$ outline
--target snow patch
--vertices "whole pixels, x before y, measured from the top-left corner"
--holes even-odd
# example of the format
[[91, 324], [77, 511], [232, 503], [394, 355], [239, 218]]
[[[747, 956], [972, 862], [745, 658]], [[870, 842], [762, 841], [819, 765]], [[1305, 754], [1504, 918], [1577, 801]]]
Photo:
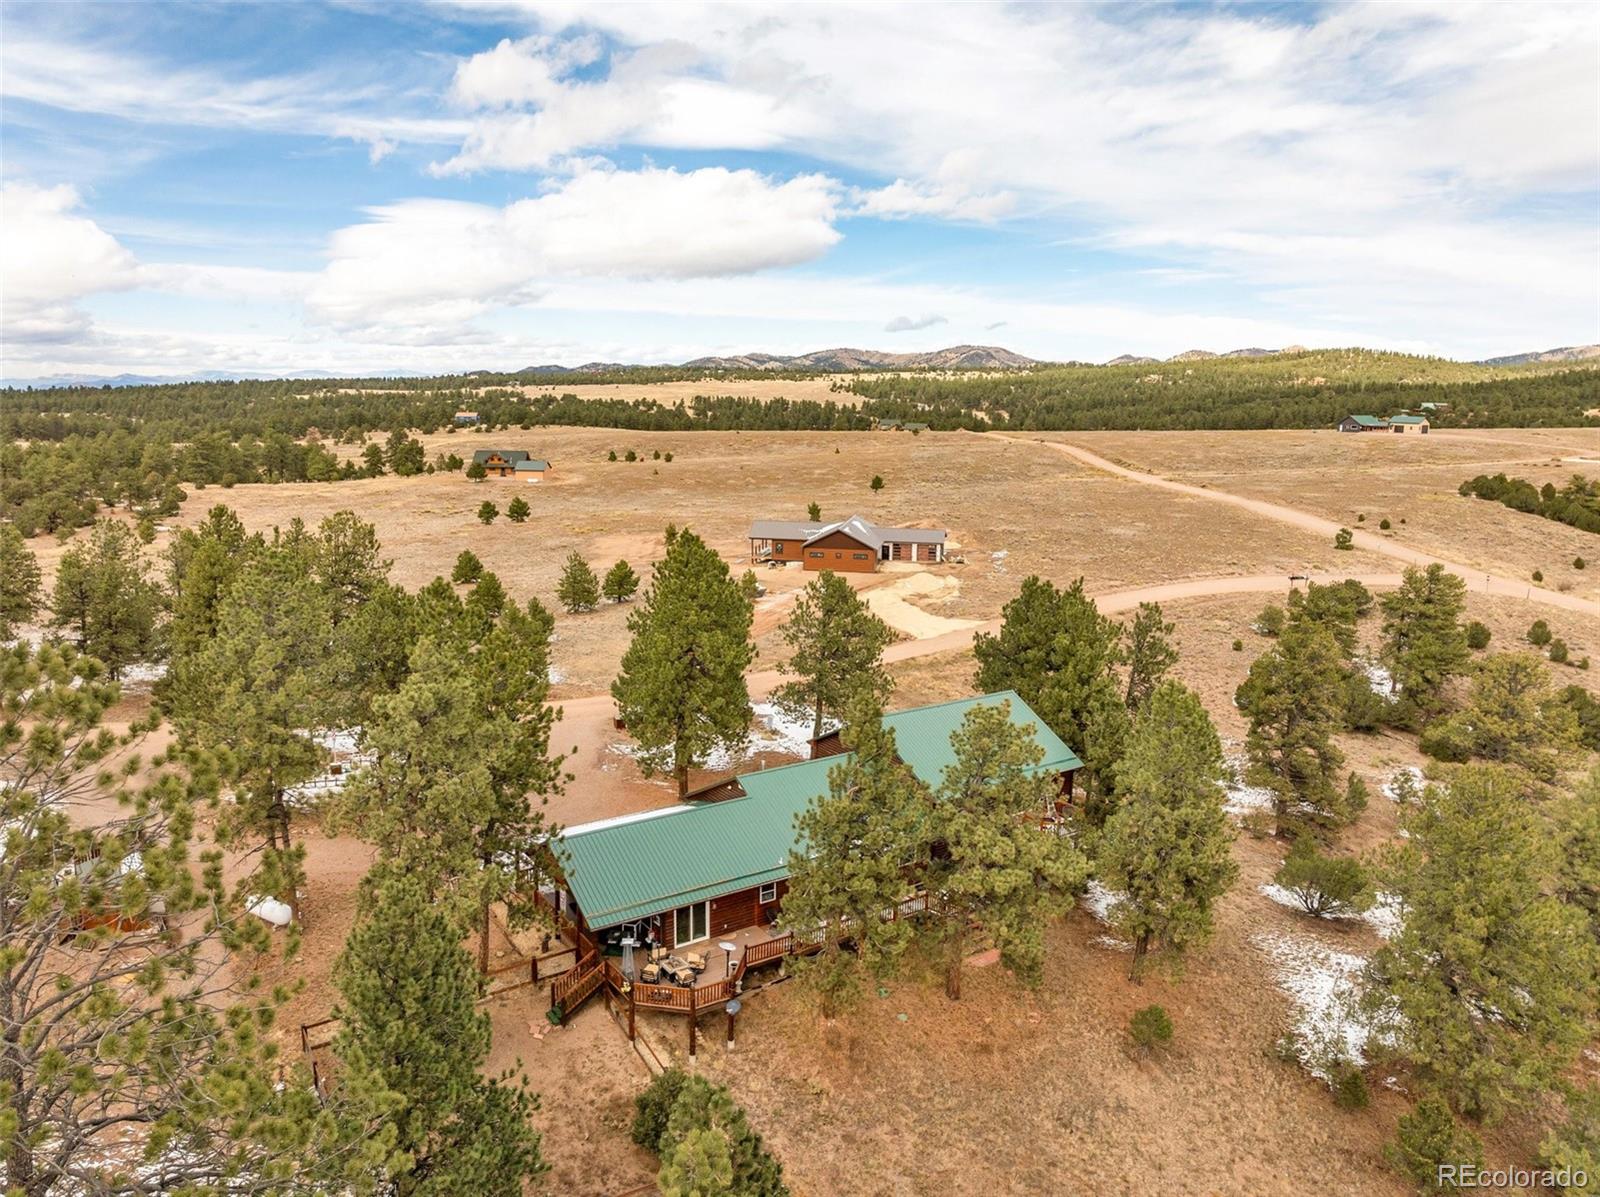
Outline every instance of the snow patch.
[[1091, 880], [1085, 893], [1079, 901], [1098, 921], [1109, 924], [1111, 908], [1123, 897], [1119, 893], [1110, 890], [1097, 880]]
[[1379, 891], [1375, 896], [1374, 905], [1360, 917], [1384, 940], [1392, 939], [1401, 930], [1404, 918], [1402, 904], [1397, 895]]
[[1331, 1081], [1331, 1066], [1341, 1060], [1359, 1066], [1365, 1063], [1365, 1050], [1372, 1031], [1356, 1008], [1365, 957], [1355, 954], [1337, 951], [1307, 937], [1274, 932], [1262, 932], [1253, 939], [1270, 959], [1275, 982], [1295, 1005], [1294, 1022], [1296, 1054], [1307, 1070], [1324, 1081]]
[[[715, 772], [731, 772], [744, 762], [759, 754], [768, 753], [806, 759], [810, 758], [812, 721], [808, 718], [794, 718], [787, 715], [772, 702], [764, 701], [752, 704], [752, 713], [757, 726], [753, 728], [742, 743], [733, 749], [718, 748], [709, 755], [702, 767]], [[609, 751], [635, 760], [641, 753], [640, 745], [631, 741], [610, 744]], [[824, 734], [836, 729], [837, 723], [824, 720]]]
[[131, 687], [147, 686], [163, 679], [168, 673], [167, 663], [138, 662], [122, 668], [120, 679], [122, 683]]
[[1243, 755], [1231, 755], [1225, 758], [1230, 777], [1224, 784], [1225, 795], [1224, 808], [1230, 815], [1243, 816], [1258, 812], [1270, 813], [1274, 810], [1275, 798], [1273, 791], [1267, 788], [1247, 784], [1243, 780], [1247, 764]]
[[1370, 687], [1375, 694], [1387, 701], [1392, 702], [1398, 698], [1400, 689], [1390, 672], [1378, 663], [1363, 659], [1356, 661], [1356, 668], [1360, 670], [1367, 679]]

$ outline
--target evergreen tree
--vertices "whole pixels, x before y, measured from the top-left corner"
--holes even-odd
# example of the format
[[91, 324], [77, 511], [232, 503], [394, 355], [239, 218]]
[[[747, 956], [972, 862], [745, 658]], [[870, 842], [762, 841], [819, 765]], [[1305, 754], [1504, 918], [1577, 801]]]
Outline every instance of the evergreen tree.
[[225, 810], [219, 828], [228, 843], [244, 836], [264, 839], [267, 892], [289, 903], [298, 918], [302, 849], [293, 843], [289, 792], [318, 774], [327, 754], [314, 736], [329, 725], [329, 713], [337, 701], [330, 681], [341, 669], [335, 658], [330, 595], [310, 576], [305, 558], [289, 549], [266, 549], [241, 570], [218, 609], [216, 634], [202, 649], [174, 665], [171, 691], [174, 722], [184, 740], [219, 754], [235, 799]]
[[425, 451], [421, 442], [411, 436], [403, 429], [395, 429], [387, 440], [384, 455], [390, 470], [398, 476], [406, 477], [421, 474], [425, 467]]
[[1331, 739], [1343, 725], [1345, 697], [1343, 663], [1336, 641], [1328, 630], [1304, 623], [1288, 625], [1272, 649], [1257, 658], [1234, 700], [1251, 725], [1246, 740], [1249, 780], [1273, 791], [1277, 834], [1286, 836], [1305, 827], [1324, 828], [1339, 822], [1344, 816], [1335, 778], [1344, 758]]
[[1413, 725], [1439, 711], [1445, 684], [1464, 669], [1471, 655], [1460, 619], [1464, 609], [1465, 583], [1436, 563], [1423, 570], [1412, 566], [1405, 571], [1401, 586], [1383, 597], [1380, 604], [1384, 615], [1382, 657], [1398, 688], [1399, 713]]
[[451, 576], [451, 581], [458, 584], [473, 584], [483, 575], [484, 567], [480, 559], [471, 550], [462, 550], [458, 555]]
[[960, 995], [960, 973], [977, 923], [1000, 949], [1002, 963], [1027, 983], [1036, 983], [1042, 974], [1045, 928], [1050, 918], [1069, 909], [1088, 872], [1087, 863], [1068, 838], [1046, 832], [1038, 825], [1058, 796], [1058, 778], [1036, 770], [1044, 754], [1028, 732], [1011, 722], [1009, 702], [973, 706], [951, 739], [955, 760], [946, 769], [925, 823], [924, 842], [931, 846], [925, 862], [925, 883], [937, 906], [925, 925], [944, 961], [947, 995], [956, 1000]]
[[704, 1197], [712, 1193], [725, 1193], [732, 1197], [788, 1197], [780, 1163], [769, 1152], [725, 1087], [714, 1085], [699, 1075], [688, 1075], [679, 1086], [659, 1148], [664, 1163], [657, 1181], [664, 1197]]
[[263, 538], [248, 536], [239, 518], [225, 505], [215, 505], [196, 528], [179, 530], [168, 551], [171, 617], [168, 626], [168, 645], [175, 674], [181, 672], [181, 663], [200, 650], [217, 634], [219, 607], [236, 577], [250, 556], [264, 548]]
[[39, 604], [41, 593], [41, 574], [36, 558], [15, 526], [0, 523], [0, 640], [11, 640], [17, 625], [30, 621]]
[[1137, 711], [1177, 660], [1179, 655], [1170, 640], [1175, 625], [1165, 621], [1159, 603], [1141, 603], [1128, 630], [1128, 651], [1129, 675], [1125, 701], [1129, 711]]
[[1113, 923], [1134, 941], [1132, 976], [1138, 977], [1152, 948], [1163, 952], [1173, 961], [1211, 934], [1211, 908], [1238, 875], [1231, 854], [1232, 833], [1223, 806], [1223, 782], [1226, 772], [1218, 735], [1197, 695], [1172, 680], [1157, 684], [1131, 734], [1118, 774], [1119, 805], [1107, 823], [1098, 853], [1097, 872], [1101, 882], [1120, 895], [1111, 912]]
[[594, 571], [577, 551], [573, 550], [568, 556], [557, 590], [557, 597], [568, 614], [593, 610], [600, 601], [600, 585]]
[[1581, 911], [1588, 921], [1591, 936], [1600, 947], [1600, 766], [1596, 766], [1576, 788], [1556, 805], [1552, 820], [1558, 847], [1558, 868], [1555, 893], [1565, 902]]
[[1565, 755], [1577, 745], [1579, 731], [1571, 708], [1558, 701], [1550, 685], [1548, 668], [1537, 655], [1529, 653], [1505, 653], [1489, 655], [1476, 666], [1468, 707], [1453, 716], [1432, 723], [1421, 738], [1424, 749], [1455, 760], [1462, 751], [1495, 763], [1514, 766], [1541, 782], [1553, 782]]
[[390, 871], [373, 890], [334, 970], [341, 997], [334, 1014], [342, 1021], [333, 1048], [346, 1077], [363, 1092], [383, 1092], [386, 1124], [394, 1128], [393, 1150], [403, 1171], [392, 1181], [395, 1194], [445, 1197], [456, 1193], [513, 1193], [545, 1171], [538, 1134], [527, 1121], [538, 1099], [508, 1075], [488, 1080], [480, 1074], [490, 1048], [490, 1016], [477, 1008], [478, 980], [471, 960], [459, 945], [460, 927], [430, 900], [421, 879]]
[[487, 477], [487, 470], [483, 463], [474, 461], [466, 466], [465, 475], [469, 480], [476, 482], [483, 482]]
[[1288, 621], [1308, 623], [1325, 627], [1333, 636], [1345, 658], [1354, 658], [1358, 645], [1357, 633], [1359, 620], [1370, 611], [1374, 603], [1373, 596], [1362, 584], [1351, 578], [1337, 583], [1321, 584], [1308, 581], [1305, 591], [1291, 591], [1288, 602]]
[[692, 531], [670, 531], [666, 555], [653, 569], [651, 587], [627, 621], [632, 639], [611, 690], [625, 724], [640, 746], [638, 760], [647, 776], [671, 768], [681, 797], [688, 792], [688, 775], [715, 747], [736, 748], [747, 740], [751, 708], [744, 673], [756, 653], [749, 640], [753, 605], [730, 576], [726, 564]]
[[1406, 813], [1407, 840], [1391, 852], [1380, 874], [1381, 887], [1398, 898], [1404, 918], [1400, 931], [1369, 960], [1364, 1002], [1382, 1036], [1469, 1117], [1492, 1115], [1538, 1096], [1567, 1068], [1588, 1038], [1587, 1022], [1595, 1008], [1595, 945], [1582, 913], [1546, 893], [1545, 885], [1554, 870], [1550, 845], [1513, 774], [1497, 767], [1459, 769], [1448, 787], [1429, 787], [1416, 807]]
[[1102, 823], [1129, 723], [1124, 697], [1113, 667], [1122, 659], [1118, 645], [1121, 629], [1115, 622], [1101, 615], [1084, 592], [1081, 578], [1064, 592], [1036, 576], [1024, 580], [1019, 595], [1003, 608], [1003, 624], [998, 635], [978, 634], [973, 647], [978, 663], [975, 684], [983, 693], [1014, 689], [1057, 735], [1076, 749], [1086, 766], [1083, 778], [1093, 821]]
[[629, 602], [638, 591], [639, 577], [626, 560], [618, 560], [608, 571], [602, 583], [602, 592], [604, 597], [616, 603]]
[[525, 498], [519, 495], [513, 498], [507, 508], [506, 514], [511, 521], [519, 524], [526, 521], [531, 513], [531, 508]]
[[[354, 1193], [370, 1191], [358, 1181], [381, 1170], [390, 1132], [375, 1121], [348, 1134], [345, 1121], [319, 1106], [303, 1069], [289, 1066], [266, 1033], [279, 998], [240, 990], [230, 959], [251, 959], [272, 947], [266, 924], [244, 912], [239, 896], [256, 888], [248, 875], [230, 892], [219, 867], [195, 868], [195, 811], [217, 796], [218, 778], [205, 756], [174, 753], [138, 757], [153, 720], [120, 735], [103, 722], [120, 695], [89, 660], [66, 647], [0, 649], [0, 823], [4, 865], [0, 875], [0, 1005], [7, 1033], [0, 1042], [0, 1169], [17, 1194], [179, 1192], [267, 1193], [334, 1179]], [[90, 803], [100, 812], [91, 828], [78, 815]], [[125, 928], [149, 928], [125, 939]]]
[[827, 718], [839, 719], [854, 696], [866, 694], [880, 707], [892, 691], [893, 681], [882, 667], [882, 652], [895, 636], [885, 622], [872, 612], [842, 576], [825, 570], [798, 595], [790, 619], [781, 632], [784, 642], [792, 651], [787, 670], [797, 677], [774, 691], [774, 702], [792, 718], [811, 718], [813, 739], [824, 734]]
[[[869, 695], [854, 699], [842, 737], [851, 751], [828, 771], [828, 793], [815, 800], [796, 820], [798, 848], [789, 855], [789, 885], [782, 907], [782, 923], [799, 937], [821, 937], [822, 952], [809, 958], [797, 958], [800, 975], [818, 991], [824, 1018], [833, 1018], [842, 1005], [858, 994], [860, 971], [880, 978], [892, 974], [909, 940], [912, 926], [904, 920], [885, 921], [881, 912], [895, 909], [910, 891], [904, 865], [915, 857], [919, 820], [926, 807], [927, 793], [896, 751], [894, 732], [882, 724], [881, 712]], [[845, 949], [847, 940], [855, 946], [854, 955]]]
[[816, 522], [821, 520], [821, 509], [819, 504], [815, 502], [808, 503], [807, 515], [810, 521]]
[[1296, 841], [1274, 878], [1275, 883], [1292, 894], [1306, 913], [1314, 917], [1347, 917], [1362, 913], [1372, 907], [1375, 897], [1371, 884], [1359, 861], [1352, 858], [1323, 856], [1308, 837]]
[[485, 500], [480, 505], [477, 512], [477, 517], [479, 521], [486, 525], [492, 524], [499, 514], [498, 506], [490, 500]]
[[135, 535], [125, 524], [112, 520], [97, 521], [88, 542], [72, 545], [59, 561], [53, 596], [53, 624], [69, 631], [76, 647], [104, 664], [113, 680], [126, 666], [154, 655], [158, 645], [157, 619], [161, 609], [161, 595], [148, 576], [148, 565]]

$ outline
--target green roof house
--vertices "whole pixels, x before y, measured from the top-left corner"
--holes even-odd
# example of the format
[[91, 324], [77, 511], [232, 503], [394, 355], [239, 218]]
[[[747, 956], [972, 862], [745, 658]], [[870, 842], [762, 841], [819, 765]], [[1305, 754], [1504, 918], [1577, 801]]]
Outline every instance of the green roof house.
[[[828, 790], [828, 774], [842, 749], [835, 734], [815, 742], [813, 759], [786, 766], [745, 773], [698, 790], [682, 805], [566, 828], [554, 846], [567, 889], [556, 902], [578, 926], [580, 938], [600, 945], [627, 940], [669, 948], [753, 930], [764, 938], [786, 890], [789, 852], [796, 847], [795, 818]], [[1044, 753], [1039, 772], [1061, 776], [1063, 797], [1070, 797], [1073, 772], [1082, 766], [1078, 756], [1012, 691], [897, 711], [885, 716], [903, 760], [926, 786], [936, 787], [954, 758], [951, 737], [973, 706], [1008, 704], [1012, 722], [1025, 729]]]
[[1353, 414], [1346, 417], [1337, 425], [1338, 431], [1347, 432], [1381, 431], [1387, 429], [1390, 421], [1375, 416], [1362, 414]]
[[1404, 434], [1409, 433], [1425, 434], [1429, 432], [1430, 426], [1429, 420], [1424, 415], [1399, 414], [1391, 416], [1388, 421], [1391, 432]]

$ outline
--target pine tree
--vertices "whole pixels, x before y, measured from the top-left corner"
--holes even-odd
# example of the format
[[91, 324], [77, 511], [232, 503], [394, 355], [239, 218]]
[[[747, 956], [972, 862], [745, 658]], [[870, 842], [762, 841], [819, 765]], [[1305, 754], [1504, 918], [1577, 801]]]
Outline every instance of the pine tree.
[[1438, 1084], [1457, 1110], [1474, 1117], [1492, 1116], [1537, 1097], [1568, 1067], [1588, 1038], [1587, 1020], [1594, 1014], [1596, 948], [1582, 912], [1547, 894], [1544, 884], [1554, 871], [1550, 842], [1513, 774], [1494, 766], [1458, 769], [1448, 787], [1428, 787], [1418, 805], [1406, 814], [1407, 839], [1390, 853], [1380, 873], [1381, 888], [1397, 897], [1404, 917], [1400, 931], [1370, 959], [1364, 1001], [1382, 1039], [1411, 1061], [1424, 1079]]
[[927, 852], [924, 883], [938, 905], [925, 925], [944, 961], [947, 995], [959, 999], [961, 967], [971, 941], [973, 923], [980, 924], [1000, 950], [1002, 963], [1027, 983], [1035, 983], [1042, 974], [1045, 928], [1050, 918], [1071, 908], [1073, 896], [1088, 875], [1087, 863], [1068, 838], [1043, 831], [1038, 823], [1060, 794], [1057, 777], [1036, 770], [1044, 753], [1026, 730], [1011, 722], [1009, 702], [973, 706], [951, 739], [955, 760], [947, 767], [924, 825], [924, 843], [942, 850]]
[[688, 775], [714, 747], [736, 748], [747, 740], [751, 708], [744, 673], [756, 653], [748, 639], [754, 610], [723, 562], [694, 532], [672, 531], [665, 557], [653, 567], [651, 588], [627, 620], [632, 639], [611, 689], [625, 724], [640, 746], [639, 763], [647, 776], [670, 768], [681, 796], [688, 792]]
[[531, 508], [526, 499], [519, 495], [512, 499], [507, 508], [506, 515], [513, 522], [519, 524], [526, 521], [531, 513]]
[[1600, 947], [1600, 766], [1596, 766], [1576, 788], [1556, 805], [1552, 818], [1553, 829], [1559, 846], [1557, 855], [1558, 869], [1555, 892], [1565, 902], [1581, 911], [1588, 921], [1591, 936]]
[[160, 593], [148, 577], [148, 565], [135, 535], [124, 523], [105, 519], [96, 523], [87, 544], [74, 544], [59, 561], [53, 597], [53, 623], [69, 630], [77, 648], [103, 663], [114, 680], [128, 664], [149, 658], [157, 648], [157, 620], [161, 607]]
[[1034, 575], [1023, 582], [1019, 595], [1004, 607], [1002, 628], [997, 635], [978, 634], [973, 647], [978, 663], [975, 683], [982, 692], [1014, 689], [1057, 735], [1077, 750], [1086, 767], [1083, 778], [1095, 824], [1102, 821], [1129, 724], [1123, 693], [1113, 668], [1121, 661], [1119, 625], [1099, 613], [1084, 591], [1081, 577], [1064, 592]]
[[602, 592], [604, 596], [617, 604], [631, 600], [636, 593], [639, 585], [639, 577], [626, 560], [618, 560], [608, 571], [602, 583]]
[[304, 557], [288, 548], [265, 550], [242, 569], [217, 611], [217, 634], [204, 648], [174, 666], [171, 690], [174, 723], [184, 740], [219, 754], [235, 796], [219, 825], [224, 839], [233, 843], [243, 836], [264, 839], [269, 893], [286, 901], [299, 916], [299, 882], [304, 850], [292, 842], [290, 790], [317, 775], [327, 754], [313, 737], [329, 725], [329, 713], [338, 700], [330, 681], [341, 669], [334, 657], [334, 633], [329, 595], [310, 575]]
[[16, 626], [30, 621], [41, 599], [41, 574], [36, 558], [15, 525], [0, 523], [0, 640], [10, 640], [14, 634]]
[[193, 529], [180, 529], [169, 548], [170, 614], [166, 637], [175, 672], [181, 672], [180, 663], [203, 648], [217, 633], [219, 608], [236, 576], [253, 554], [265, 548], [263, 538], [248, 536], [237, 516], [223, 504], [212, 507], [204, 520]]
[[1464, 609], [1465, 583], [1436, 563], [1423, 570], [1411, 566], [1404, 573], [1401, 586], [1383, 597], [1380, 604], [1384, 614], [1382, 658], [1398, 687], [1400, 715], [1414, 725], [1439, 711], [1444, 685], [1464, 669], [1471, 655], [1460, 619]]
[[1331, 739], [1343, 726], [1345, 698], [1343, 658], [1330, 631], [1305, 623], [1288, 625], [1274, 647], [1256, 659], [1245, 682], [1239, 688], [1234, 702], [1251, 722], [1245, 745], [1250, 763], [1247, 775], [1252, 782], [1272, 790], [1278, 835], [1288, 835], [1307, 827], [1318, 828], [1334, 825], [1344, 817], [1335, 778], [1344, 758]]
[[[910, 891], [904, 865], [916, 856], [918, 826], [928, 798], [924, 788], [898, 755], [893, 731], [882, 724], [881, 711], [867, 695], [853, 701], [842, 739], [851, 751], [829, 770], [827, 794], [816, 799], [796, 820], [797, 847], [789, 859], [789, 885], [782, 907], [782, 924], [801, 937], [821, 937], [822, 952], [796, 961], [801, 976], [818, 991], [823, 1016], [830, 1019], [858, 992], [861, 971], [880, 978], [892, 974], [909, 941], [912, 926], [904, 920], [883, 921], [882, 911], [895, 909]], [[854, 943], [854, 955], [845, 949], [845, 941]]]
[[485, 500], [480, 505], [477, 512], [477, 517], [479, 521], [486, 525], [492, 524], [499, 514], [498, 506], [490, 500]]
[[480, 462], [474, 461], [466, 466], [465, 475], [468, 479], [477, 482], [484, 481], [487, 477], [487, 468]]
[[811, 718], [813, 739], [824, 734], [827, 718], [839, 719], [854, 696], [865, 694], [881, 707], [893, 689], [893, 682], [882, 666], [882, 651], [895, 637], [888, 625], [871, 611], [842, 576], [825, 570], [798, 595], [790, 619], [781, 632], [785, 643], [792, 651], [787, 670], [798, 677], [775, 690], [773, 697], [780, 709], [795, 718]]
[[573, 550], [568, 556], [557, 590], [557, 597], [568, 614], [593, 610], [600, 601], [600, 584], [593, 570], [577, 551]]
[[679, 1086], [659, 1147], [664, 1163], [657, 1181], [664, 1197], [704, 1195], [721, 1192], [734, 1197], [788, 1197], [780, 1163], [765, 1149], [760, 1135], [750, 1127], [744, 1111], [738, 1107], [725, 1087], [712, 1084], [700, 1075], [688, 1075]]
[[1165, 621], [1159, 603], [1141, 603], [1128, 630], [1128, 651], [1129, 675], [1125, 701], [1129, 711], [1137, 711], [1177, 660], [1179, 655], [1169, 639], [1174, 631], [1174, 624]]
[[462, 550], [458, 555], [451, 576], [451, 581], [458, 584], [470, 584], [475, 582], [482, 576], [484, 568], [480, 559], [471, 550]]
[[1152, 949], [1162, 951], [1175, 965], [1185, 951], [1210, 936], [1212, 907], [1238, 875], [1231, 854], [1232, 833], [1223, 806], [1224, 763], [1218, 735], [1198, 696], [1174, 681], [1164, 681], [1154, 688], [1131, 735], [1118, 772], [1119, 805], [1107, 823], [1098, 851], [1097, 876], [1120, 896], [1112, 909], [1112, 922], [1134, 941], [1132, 976], [1137, 980]]
[[815, 502], [808, 503], [807, 515], [810, 521], [816, 522], [821, 520], [821, 509], [819, 504]]
[[341, 1023], [333, 1048], [348, 1083], [360, 1091], [384, 1094], [385, 1123], [394, 1128], [394, 1151], [406, 1167], [392, 1182], [396, 1195], [516, 1192], [545, 1171], [538, 1134], [527, 1121], [538, 1099], [508, 1076], [488, 1080], [480, 1074], [490, 1048], [490, 1016], [477, 1008], [478, 980], [471, 960], [459, 945], [460, 927], [430, 900], [421, 879], [390, 871], [371, 893], [334, 971], [341, 996], [335, 1012]]
[[[223, 964], [272, 950], [267, 926], [243, 910], [238, 895], [256, 889], [248, 875], [230, 892], [219, 869], [195, 868], [195, 810], [217, 797], [218, 779], [205, 756], [168, 752], [141, 760], [138, 753], [153, 722], [122, 736], [103, 722], [119, 693], [89, 661], [70, 648], [17, 646], [0, 652], [0, 725], [29, 731], [0, 740], [0, 820], [5, 866], [0, 872], [0, 1003], [9, 1032], [0, 1045], [0, 1164], [12, 1193], [212, 1192], [219, 1176], [234, 1193], [261, 1193], [343, 1176], [347, 1185], [382, 1166], [389, 1133], [375, 1123], [346, 1136], [343, 1121], [319, 1107], [302, 1068], [290, 1068], [266, 1034], [278, 998], [241, 991], [235, 971]], [[91, 828], [77, 816], [91, 802], [99, 813]], [[129, 1148], [142, 1142], [151, 1150], [146, 1160]], [[126, 938], [123, 928], [149, 928]]]
[[1425, 730], [1422, 740], [1423, 749], [1453, 760], [1461, 750], [1489, 761], [1516, 767], [1540, 782], [1553, 782], [1567, 754], [1577, 745], [1579, 730], [1571, 708], [1555, 699], [1545, 662], [1532, 653], [1503, 653], [1488, 656], [1476, 665], [1469, 702], [1462, 712], [1434, 722]]

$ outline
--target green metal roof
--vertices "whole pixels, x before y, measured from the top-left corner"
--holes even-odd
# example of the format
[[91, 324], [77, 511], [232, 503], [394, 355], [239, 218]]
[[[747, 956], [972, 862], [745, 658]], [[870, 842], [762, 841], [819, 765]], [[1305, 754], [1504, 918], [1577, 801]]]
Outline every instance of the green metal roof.
[[1389, 423], [1410, 424], [1420, 424], [1426, 422], [1426, 417], [1415, 415], [1401, 414], [1389, 417]]
[[[794, 819], [827, 790], [829, 770], [845, 758], [836, 756], [738, 775], [746, 796], [702, 805], [679, 806], [656, 814], [566, 829], [559, 843], [568, 885], [592, 928], [603, 928], [785, 878], [789, 851], [796, 845]], [[1039, 772], [1060, 772], [1082, 767], [1079, 758], [1012, 690], [886, 714], [884, 723], [894, 730], [900, 756], [924, 783], [935, 788], [955, 756], [949, 738], [974, 706], [1009, 702], [1012, 722], [1028, 729], [1045, 754]]]
[[544, 472], [550, 468], [550, 462], [545, 459], [530, 459], [516, 462], [516, 470], [520, 472], [527, 471]]
[[1365, 427], [1384, 427], [1389, 421], [1369, 415], [1351, 415], [1349, 418], [1358, 424]]

